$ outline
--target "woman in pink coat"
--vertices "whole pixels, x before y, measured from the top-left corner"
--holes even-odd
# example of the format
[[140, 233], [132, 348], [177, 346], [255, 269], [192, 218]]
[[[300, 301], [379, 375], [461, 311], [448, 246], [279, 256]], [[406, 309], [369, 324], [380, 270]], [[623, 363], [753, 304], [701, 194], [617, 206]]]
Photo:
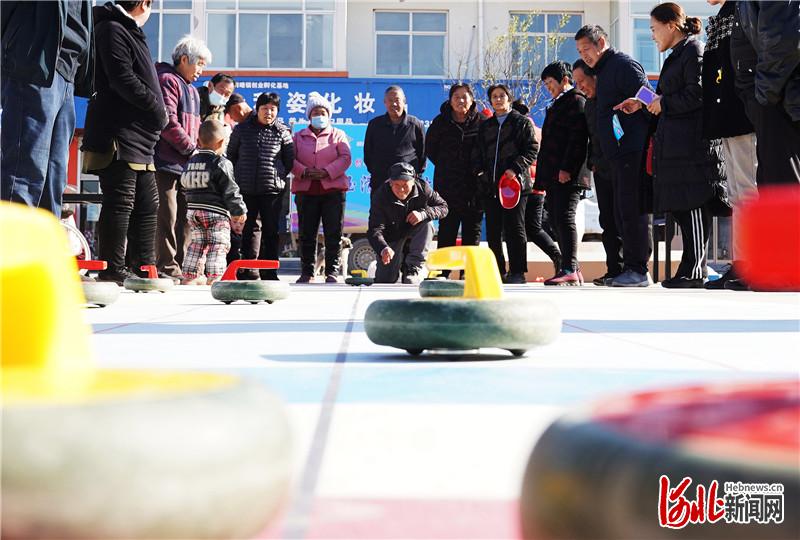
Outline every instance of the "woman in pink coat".
[[296, 156], [292, 172], [294, 176], [292, 186], [298, 212], [301, 253], [301, 274], [297, 283], [308, 283], [313, 281], [319, 223], [322, 221], [325, 243], [325, 283], [337, 283], [341, 265], [341, 242], [346, 192], [349, 188], [350, 179], [344, 174], [351, 163], [351, 153], [345, 132], [331, 126], [331, 104], [316, 91], [307, 95], [307, 116], [310, 120], [310, 126], [293, 134]]

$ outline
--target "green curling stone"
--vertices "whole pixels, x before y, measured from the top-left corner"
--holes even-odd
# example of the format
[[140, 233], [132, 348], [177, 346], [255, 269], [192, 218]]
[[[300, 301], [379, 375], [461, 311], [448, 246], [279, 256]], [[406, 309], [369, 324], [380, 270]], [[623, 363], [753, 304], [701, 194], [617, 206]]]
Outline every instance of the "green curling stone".
[[423, 298], [432, 297], [463, 297], [465, 284], [464, 281], [437, 279], [427, 279], [420, 282], [419, 289], [420, 296]]
[[[501, 348], [521, 357], [528, 349], [551, 343], [559, 334], [562, 322], [556, 306], [546, 301], [516, 297], [512, 299], [503, 298], [502, 284], [492, 252], [487, 248], [472, 246], [457, 246], [439, 249], [430, 254], [426, 263], [432, 269], [465, 269], [464, 291], [461, 297], [451, 297], [390, 300], [378, 300], [370, 304], [365, 314], [364, 323], [367, 336], [374, 343], [403, 349], [414, 356], [428, 349], [456, 349]], [[431, 284], [448, 282], [432, 280]]]
[[123, 282], [123, 286], [126, 290], [130, 290], [137, 293], [142, 292], [159, 292], [164, 293], [173, 288], [174, 286], [174, 281], [170, 278], [150, 278], [138, 277], [136, 278], [128, 278]]
[[516, 299], [485, 300], [424, 298], [420, 299], [378, 300], [369, 305], [365, 315], [365, 330], [369, 339], [377, 344], [404, 349], [411, 354], [418, 354], [427, 349], [456, 349], [499, 348], [507, 350], [516, 356], [522, 356], [528, 349], [551, 343], [559, 334], [561, 327], [561, 319], [555, 307], [547, 302], [520, 301]]
[[270, 280], [265, 280], [243, 281], [232, 280], [228, 281], [219, 281], [212, 284], [211, 289], [211, 294], [213, 298], [227, 304], [240, 300], [248, 301], [252, 304], [256, 304], [263, 301], [271, 305], [274, 301], [284, 299], [288, 297], [290, 293], [290, 286], [285, 282]]
[[[2, 429], [3, 538], [205, 539], [218, 538], [254, 538], [275, 517], [288, 495], [291, 465], [289, 428], [282, 404], [259, 383], [234, 380], [219, 382], [216, 375], [102, 372], [90, 389], [92, 395], [79, 398], [22, 400], [4, 406]], [[142, 388], [130, 388], [132, 380]]]
[[[800, 386], [796, 380], [716, 384], [659, 390], [619, 396], [575, 410], [551, 424], [537, 441], [525, 473], [520, 500], [522, 538], [527, 540], [662, 539], [776, 540], [800, 537], [800, 467]], [[702, 522], [690, 522], [690, 505], [702, 510]], [[765, 491], [748, 487], [729, 489], [739, 483], [770, 487]], [[704, 495], [698, 506], [698, 491], [702, 487]], [[688, 483], [678, 490], [686, 478]]]
[[82, 283], [83, 291], [87, 304], [92, 304], [100, 307], [104, 307], [115, 302], [119, 297], [121, 289], [116, 283], [110, 282], [93, 282], [87, 281]]
[[374, 282], [374, 278], [367, 277], [367, 272], [363, 270], [351, 270], [351, 276], [345, 279], [345, 283], [352, 286], [371, 286]]
[[80, 308], [85, 300], [61, 223], [50, 213], [17, 204], [0, 202], [0, 243], [4, 250], [0, 262], [0, 282], [3, 288], [3, 314], [17, 314], [0, 318], [0, 402], [2, 409], [0, 467], [2, 538], [35, 540], [70, 539], [185, 539], [256, 538], [272, 522], [288, 496], [291, 467], [290, 432], [284, 408], [262, 384], [219, 373], [95, 370], [91, 330]]

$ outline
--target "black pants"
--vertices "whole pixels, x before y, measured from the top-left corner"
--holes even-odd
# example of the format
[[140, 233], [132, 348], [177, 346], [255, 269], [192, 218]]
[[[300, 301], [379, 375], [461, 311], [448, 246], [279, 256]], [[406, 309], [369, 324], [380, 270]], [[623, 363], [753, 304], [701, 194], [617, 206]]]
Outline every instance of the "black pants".
[[[226, 258], [228, 264], [235, 260], [243, 259], [242, 252], [242, 234], [231, 231], [230, 237], [231, 245]], [[261, 222], [260, 218], [257, 218], [254, 223], [252, 229], [253, 241], [256, 245], [260, 245], [261, 235]]]
[[758, 187], [779, 184], [796, 184], [800, 182], [800, 123], [793, 122], [781, 105], [770, 105], [764, 106], [757, 102], [754, 97], [746, 104], [746, 112], [755, 129], [757, 140], [757, 157], [758, 161], [757, 178]]
[[380, 252], [377, 253], [377, 264], [375, 278], [375, 283], [396, 283], [401, 275], [419, 275], [426, 258], [433, 235], [433, 226], [431, 222], [426, 220], [415, 225], [406, 230], [399, 238], [386, 241], [395, 254], [387, 266], [383, 264]]
[[562, 260], [561, 269], [573, 272], [579, 269], [577, 255], [578, 242], [576, 222], [576, 212], [582, 189], [575, 186], [558, 184], [548, 189], [546, 198], [551, 209], [550, 215], [553, 219]]
[[444, 247], [455, 246], [459, 230], [461, 227], [462, 245], [468, 246], [475, 246], [479, 245], [483, 216], [483, 212], [479, 210], [467, 208], [459, 208], [450, 206], [446, 217], [439, 220], [437, 247]]
[[137, 272], [141, 265], [155, 265], [155, 242], [158, 206], [159, 199], [154, 172], [132, 170], [125, 161], [116, 161], [98, 173], [103, 196], [98, 225], [100, 259], [107, 261], [109, 271], [117, 272], [125, 267], [127, 241], [130, 263]]
[[626, 154], [616, 159], [610, 161], [613, 175], [613, 191], [615, 218], [617, 229], [621, 233], [623, 248], [623, 261], [625, 270], [630, 270], [643, 274], [647, 274], [647, 264], [652, 253], [652, 241], [648, 214], [641, 211], [642, 194], [641, 194], [644, 171], [644, 151]]
[[[242, 235], [242, 259], [279, 260], [279, 223], [282, 216], [282, 200], [283, 194], [242, 194], [247, 210], [247, 216]], [[277, 279], [277, 272], [273, 270], [261, 270], [261, 279]], [[259, 216], [261, 220], [261, 230], [260, 247], [257, 237], [254, 233], [254, 227]]]
[[607, 276], [615, 277], [623, 272], [623, 257], [622, 240], [616, 222], [614, 208], [614, 202], [613, 181], [607, 172], [594, 172], [594, 184], [599, 212], [599, 222], [602, 229], [602, 241], [606, 255]]
[[321, 220], [323, 226], [325, 249], [325, 276], [336, 276], [340, 273], [341, 265], [341, 243], [346, 193], [340, 191], [321, 195], [310, 195], [298, 193], [295, 198], [298, 213], [300, 242], [301, 268], [301, 273], [305, 275], [314, 275], [314, 269], [316, 257], [318, 232]]
[[517, 206], [512, 209], [504, 209], [497, 198], [486, 199], [486, 233], [488, 245], [493, 252], [501, 275], [506, 275], [506, 263], [502, 248], [502, 241], [504, 237], [509, 257], [509, 264], [508, 273], [523, 274], [527, 271], [527, 260], [525, 222], [525, 213], [528, 195], [522, 194]]
[[706, 206], [688, 211], [678, 211], [672, 212], [674, 219], [680, 228], [683, 242], [683, 252], [680, 264], [675, 277], [684, 277], [690, 279], [701, 279], [707, 277], [707, 256], [712, 217]]
[[555, 263], [561, 261], [561, 252], [558, 246], [552, 237], [543, 228], [543, 216], [545, 201], [545, 194], [533, 193], [528, 196], [525, 212], [525, 228], [527, 241], [533, 242], [539, 248]]

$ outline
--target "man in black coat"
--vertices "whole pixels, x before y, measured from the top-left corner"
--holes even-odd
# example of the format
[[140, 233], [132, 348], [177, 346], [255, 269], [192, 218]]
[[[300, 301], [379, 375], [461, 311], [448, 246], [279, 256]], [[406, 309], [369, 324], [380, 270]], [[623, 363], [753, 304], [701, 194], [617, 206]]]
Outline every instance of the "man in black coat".
[[410, 164], [420, 176], [425, 170], [424, 128], [421, 121], [408, 113], [405, 94], [400, 86], [391, 86], [385, 92], [384, 103], [388, 113], [370, 120], [365, 134], [364, 145], [364, 162], [370, 174], [370, 188], [373, 192], [389, 178], [388, 170], [393, 164], [401, 162]]
[[606, 255], [606, 261], [607, 271], [604, 275], [593, 280], [594, 284], [600, 286], [610, 285], [611, 280], [623, 272], [623, 265], [622, 241], [616, 225], [612, 184], [612, 175], [610, 163], [603, 154], [600, 141], [597, 132], [596, 75], [581, 58], [573, 64], [573, 75], [577, 87], [586, 97], [584, 112], [590, 136], [588, 150], [587, 167], [593, 172], [594, 189], [599, 211], [599, 219], [602, 230], [602, 241]]
[[624, 272], [611, 281], [611, 286], [646, 287], [652, 282], [647, 267], [652, 250], [652, 245], [648, 215], [642, 211], [642, 177], [644, 173], [644, 161], [648, 136], [648, 120], [643, 111], [628, 115], [615, 113], [613, 108], [626, 99], [635, 95], [642, 86], [650, 86], [642, 66], [632, 58], [610, 47], [607, 34], [599, 25], [588, 25], [581, 28], [575, 36], [577, 50], [581, 57], [597, 76], [596, 100], [597, 104], [596, 135], [600, 141], [603, 153], [611, 165], [613, 176], [614, 205], [617, 223], [623, 242]]
[[736, 74], [736, 85], [748, 115], [754, 126], [758, 142], [758, 188], [772, 184], [797, 184], [800, 180], [800, 0], [787, 0], [782, 2], [736, 1], [736, 16], [731, 37], [731, 57]]
[[66, 186], [69, 149], [75, 126], [74, 96], [88, 97], [92, 94], [94, 49], [93, 42], [91, 2], [87, 0], [73, 1], [61, 0], [44, 2], [22, 1], [0, 1], [0, 22], [2, 29], [2, 162], [0, 166], [1, 198], [48, 210], [60, 218], [63, 192]]
[[[424, 181], [418, 179], [412, 166], [405, 163], [396, 163], [389, 168], [389, 180], [385, 182], [374, 191], [369, 215], [368, 240], [378, 256], [375, 280], [378, 283], [396, 283], [402, 270], [402, 283], [413, 284], [421, 279], [420, 272], [424, 263], [433, 234], [432, 220], [446, 217], [448, 210], [447, 203]], [[408, 253], [403, 253], [408, 242]]]
[[[161, 131], [167, 124], [167, 114], [155, 69], [142, 28], [151, 14], [150, 1], [110, 2], [94, 8], [94, 16], [98, 55], [94, 95], [88, 105], [82, 149], [84, 171], [99, 175], [103, 196], [103, 202], [98, 225], [100, 258], [107, 261], [108, 267], [98, 275], [100, 279], [122, 283], [142, 266], [155, 264], [155, 241], [158, 203], [154, 159], [155, 148]], [[130, 267], [126, 267], [126, 254]]]
[[[757, 147], [754, 128], [745, 111], [744, 104], [737, 94], [735, 82], [735, 73], [731, 58], [731, 37], [735, 24], [735, 1], [709, 0], [709, 4], [721, 6], [716, 16], [709, 17], [706, 29], [707, 40], [703, 55], [703, 117], [704, 137], [709, 140], [721, 139], [727, 179], [730, 202], [735, 207], [757, 196], [757, 154], [765, 149]], [[733, 264], [723, 276], [716, 280], [706, 282], [705, 289], [731, 289], [742, 290], [747, 288], [746, 284], [740, 279]], [[733, 260], [741, 251], [738, 233], [733, 230]]]

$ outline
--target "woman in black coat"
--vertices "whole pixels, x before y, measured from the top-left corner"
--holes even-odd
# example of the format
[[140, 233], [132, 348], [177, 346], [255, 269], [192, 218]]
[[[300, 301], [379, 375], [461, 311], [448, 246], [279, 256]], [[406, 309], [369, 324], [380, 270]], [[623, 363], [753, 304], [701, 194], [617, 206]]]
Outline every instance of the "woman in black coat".
[[[683, 240], [683, 255], [676, 276], [661, 283], [665, 288], [702, 288], [707, 274], [707, 249], [712, 215], [708, 206], [716, 194], [726, 192], [726, 182], [720, 140], [709, 141], [703, 137], [703, 94], [701, 84], [703, 45], [693, 36], [701, 32], [701, 21], [693, 17], [687, 18], [682, 8], [673, 2], [657, 5], [651, 12], [651, 23], [653, 38], [661, 52], [672, 49], [662, 68], [656, 93], [660, 94], [646, 109], [657, 118], [657, 127], [654, 138], [653, 166], [654, 172], [654, 207], [656, 211], [670, 211], [680, 226]], [[627, 113], [639, 110], [643, 104], [635, 100], [629, 99], [617, 106]]]
[[561, 252], [561, 264], [553, 278], [545, 281], [544, 285], [580, 285], [583, 280], [578, 267], [577, 251], [578, 243], [576, 223], [576, 210], [582, 193], [588, 186], [588, 173], [585, 166], [588, 143], [588, 130], [584, 113], [585, 96], [573, 87], [571, 65], [561, 61], [556, 61], [545, 67], [540, 77], [554, 100], [547, 110], [542, 130], [542, 139], [537, 164], [537, 172], [534, 190], [545, 191], [550, 213], [556, 231]]
[[449, 92], [449, 100], [442, 104], [439, 115], [434, 118], [426, 134], [425, 143], [426, 156], [435, 165], [434, 180], [434, 188], [447, 202], [449, 211], [447, 216], [439, 220], [437, 247], [455, 246], [460, 226], [463, 245], [479, 245], [483, 213], [482, 206], [478, 199], [476, 178], [473, 174], [470, 161], [473, 147], [477, 141], [478, 129], [485, 119], [477, 110], [472, 89], [468, 84], [458, 83], [452, 85]]
[[[227, 149], [227, 157], [234, 165], [235, 179], [241, 191], [247, 210], [247, 217], [242, 236], [242, 256], [246, 259], [254, 259], [277, 260], [279, 256], [279, 224], [284, 214], [282, 210], [287, 176], [294, 164], [295, 150], [290, 130], [277, 117], [280, 105], [280, 97], [274, 93], [262, 93], [257, 100], [254, 113], [234, 128]], [[266, 280], [278, 280], [276, 270], [261, 270], [260, 277]], [[240, 279], [257, 279], [258, 275], [252, 271], [242, 271]], [[257, 234], [257, 219], [261, 218], [261, 236], [259, 245]]]
[[[527, 266], [525, 220], [525, 211], [528, 195], [532, 192], [533, 186], [529, 170], [538, 153], [538, 144], [535, 139], [533, 125], [527, 117], [512, 109], [513, 95], [504, 84], [489, 86], [488, 93], [495, 114], [480, 125], [473, 161], [478, 180], [479, 191], [482, 195], [486, 213], [486, 233], [489, 246], [494, 253], [501, 275], [506, 276], [506, 265], [502, 247], [501, 235], [505, 237], [509, 260], [509, 268], [505, 283], [524, 283]], [[520, 201], [514, 208], [508, 209], [502, 207], [498, 197], [498, 183], [503, 174], [516, 178], [521, 186]]]

